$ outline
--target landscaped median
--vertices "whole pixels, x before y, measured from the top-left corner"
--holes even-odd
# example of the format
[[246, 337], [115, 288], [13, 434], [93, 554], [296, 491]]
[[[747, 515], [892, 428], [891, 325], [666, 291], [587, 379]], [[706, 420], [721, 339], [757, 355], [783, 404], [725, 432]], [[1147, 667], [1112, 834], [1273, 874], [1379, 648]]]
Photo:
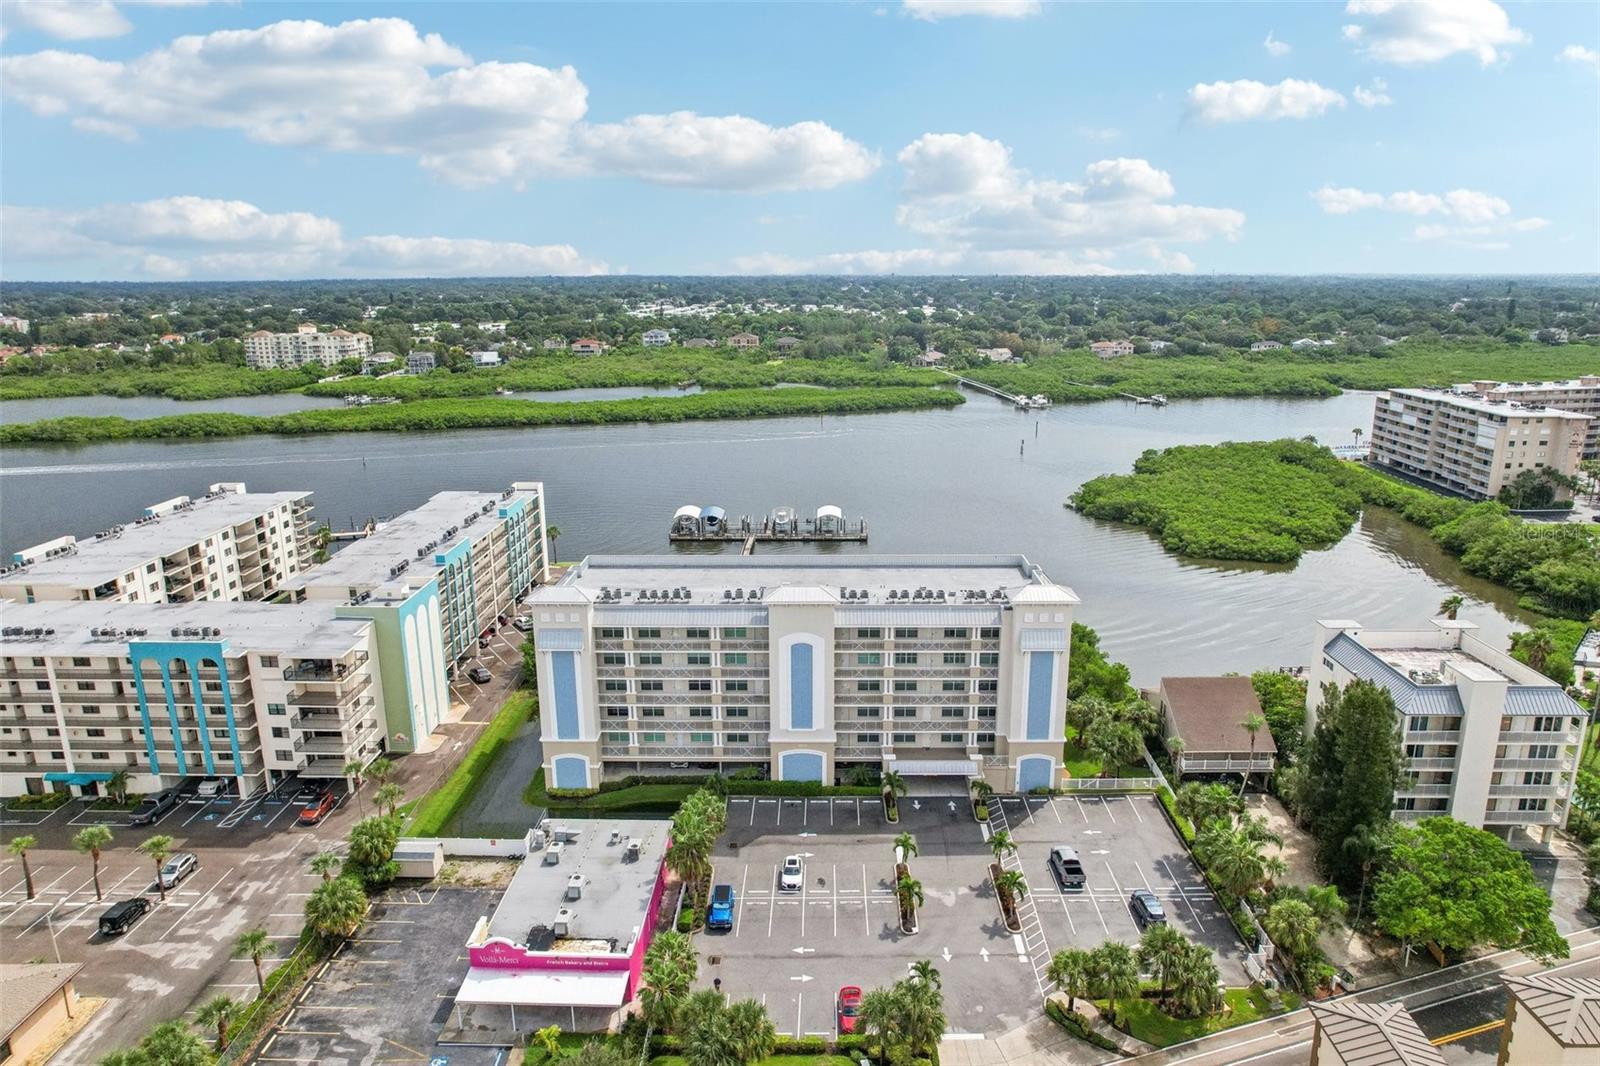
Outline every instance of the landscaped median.
[[537, 698], [530, 691], [517, 691], [512, 694], [445, 782], [422, 799], [411, 812], [407, 835], [418, 837], [438, 837], [450, 826], [489, 776], [489, 770], [517, 729], [537, 713]]
[[349, 432], [399, 432], [757, 418], [856, 413], [959, 406], [965, 399], [952, 389], [920, 387], [743, 389], [674, 397], [550, 403], [505, 398], [428, 399], [405, 403], [307, 411], [265, 416], [222, 413], [189, 414], [134, 420], [112, 417], [72, 417], [0, 426], [0, 444], [63, 443], [150, 439], [194, 440], [265, 434], [292, 435]]
[[811, 782], [788, 782], [695, 775], [636, 775], [605, 782], [596, 790], [547, 789], [542, 767], [530, 781], [523, 794], [525, 803], [562, 815], [587, 815], [595, 817], [619, 817], [631, 814], [669, 814], [675, 812], [684, 799], [699, 788], [709, 787], [728, 796], [812, 797], [839, 796], [875, 797], [880, 791], [874, 786], [834, 786]]

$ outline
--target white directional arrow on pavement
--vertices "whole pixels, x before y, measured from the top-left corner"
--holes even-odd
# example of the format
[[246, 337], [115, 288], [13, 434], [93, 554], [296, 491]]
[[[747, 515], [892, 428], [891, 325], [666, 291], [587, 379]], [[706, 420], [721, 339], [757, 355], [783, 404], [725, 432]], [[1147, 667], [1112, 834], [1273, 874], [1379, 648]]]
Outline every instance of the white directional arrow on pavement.
[[952, 956], [948, 946], [945, 946], [942, 952], [942, 957], [947, 963], [951, 960]]
[[956, 809], [956, 805], [952, 800], [948, 804], [949, 811], [954, 812]]
[[1100, 849], [1102, 850], [1095, 850], [1091, 851], [1091, 854], [1096, 855], [1102, 855], [1109, 854], [1108, 850]]
[[796, 976], [791, 976], [790, 981], [809, 982], [815, 978], [809, 975], [800, 975]]
[[817, 834], [813, 832], [802, 832], [801, 834], [797, 834], [802, 838], [815, 837]]
[[809, 858], [814, 857], [814, 853], [804, 852], [806, 853], [799, 853], [802, 858]]
[[912, 806], [914, 810], [920, 810], [920, 800], [913, 800]]
[[813, 953], [816, 949], [808, 947], [798, 947], [791, 950], [795, 953], [803, 955], [807, 953]]
[[1083, 830], [1084, 835], [1101, 835], [1103, 831], [1095, 830]]
[[990, 954], [986, 947], [979, 950], [983, 963], [987, 963]]

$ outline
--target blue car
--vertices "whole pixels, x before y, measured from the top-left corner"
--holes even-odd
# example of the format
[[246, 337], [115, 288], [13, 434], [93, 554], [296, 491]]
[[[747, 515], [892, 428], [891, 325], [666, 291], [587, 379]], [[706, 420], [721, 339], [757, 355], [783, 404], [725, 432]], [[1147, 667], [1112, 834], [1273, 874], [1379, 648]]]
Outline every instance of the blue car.
[[732, 886], [727, 884], [718, 884], [713, 887], [706, 923], [708, 929], [731, 929], [734, 923], [735, 892]]

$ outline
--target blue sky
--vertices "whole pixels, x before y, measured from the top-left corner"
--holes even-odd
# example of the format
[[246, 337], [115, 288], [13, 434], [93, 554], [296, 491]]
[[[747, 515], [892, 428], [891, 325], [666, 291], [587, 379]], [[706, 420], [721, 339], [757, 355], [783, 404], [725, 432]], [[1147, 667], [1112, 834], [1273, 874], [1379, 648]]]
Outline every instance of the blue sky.
[[841, 4], [251, 4], [34, 0], [0, 7], [0, 278], [139, 279], [581, 273], [1089, 273], [1190, 271], [1295, 273], [1584, 272], [1600, 270], [1600, 9], [1593, 4], [1496, 4], [1486, 0], [1277, 4], [1050, 4], [1023, 0]]

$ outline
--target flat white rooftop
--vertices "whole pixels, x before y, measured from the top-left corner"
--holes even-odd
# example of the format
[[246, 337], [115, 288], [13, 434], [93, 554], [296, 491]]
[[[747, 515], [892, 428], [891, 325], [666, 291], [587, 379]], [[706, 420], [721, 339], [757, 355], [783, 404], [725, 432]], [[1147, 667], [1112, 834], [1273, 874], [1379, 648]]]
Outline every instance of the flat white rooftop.
[[720, 605], [729, 603], [723, 592], [744, 593], [735, 602], [797, 602], [783, 590], [823, 589], [822, 602], [958, 606], [1015, 600], [1030, 589], [1057, 602], [1078, 602], [1071, 590], [1051, 582], [1044, 572], [1020, 555], [891, 556], [887, 555], [826, 556], [758, 555], [745, 557], [590, 556], [569, 570], [556, 587], [581, 592], [597, 601], [647, 606], [679, 604]]
[[1519, 404], [1514, 401], [1494, 402], [1480, 397], [1475, 393], [1465, 394], [1452, 391], [1412, 388], [1394, 388], [1386, 391], [1394, 395], [1449, 404], [1466, 410], [1508, 418], [1550, 418], [1588, 421], [1590, 416], [1536, 404]]
[[85, 588], [98, 585], [135, 570], [152, 560], [176, 553], [221, 531], [246, 523], [284, 503], [310, 499], [310, 491], [269, 493], [226, 493], [194, 499], [186, 509], [170, 511], [154, 518], [132, 519], [112, 534], [79, 540], [71, 553], [40, 560], [0, 576], [0, 584], [52, 584], [75, 583]]
[[[559, 864], [545, 864], [549, 848], [529, 854], [518, 869], [489, 922], [488, 936], [503, 938], [535, 951], [594, 953], [627, 952], [635, 931], [643, 929], [661, 864], [666, 852], [670, 822], [664, 820], [552, 819], [577, 836], [562, 845]], [[551, 928], [563, 906], [571, 912], [567, 943], [555, 937]], [[571, 876], [582, 876], [581, 899], [565, 899]], [[638, 860], [626, 859], [626, 841], [631, 838], [642, 842]], [[614, 833], [620, 842], [611, 843]]]
[[1478, 680], [1500, 678], [1509, 681], [1502, 673], [1471, 654], [1455, 648], [1436, 648], [1422, 647], [1400, 648], [1368, 647], [1380, 659], [1403, 674], [1421, 683], [1423, 676], [1440, 674], [1446, 663], [1466, 676]]
[[[526, 489], [493, 491], [454, 490], [437, 493], [421, 505], [380, 524], [370, 536], [350, 542], [325, 563], [306, 571], [288, 583], [291, 588], [326, 586], [370, 587], [421, 574], [423, 580], [440, 568], [435, 559], [463, 541], [470, 541], [496, 519], [498, 509], [512, 504], [520, 498], [531, 500], [538, 496], [536, 491]], [[405, 571], [392, 575], [392, 569], [404, 563]]]
[[[121, 656], [129, 641], [150, 642], [214, 640], [227, 642], [233, 652], [256, 651], [287, 657], [313, 658], [336, 657], [353, 648], [371, 624], [368, 620], [334, 618], [335, 605], [329, 601], [292, 604], [249, 602], [201, 601], [171, 604], [75, 601], [50, 601], [28, 604], [0, 600], [0, 655], [27, 656], [44, 655]], [[117, 630], [116, 637], [95, 636], [93, 630]], [[30, 636], [32, 630], [54, 630], [53, 634]], [[189, 630], [221, 631], [200, 634]]]

